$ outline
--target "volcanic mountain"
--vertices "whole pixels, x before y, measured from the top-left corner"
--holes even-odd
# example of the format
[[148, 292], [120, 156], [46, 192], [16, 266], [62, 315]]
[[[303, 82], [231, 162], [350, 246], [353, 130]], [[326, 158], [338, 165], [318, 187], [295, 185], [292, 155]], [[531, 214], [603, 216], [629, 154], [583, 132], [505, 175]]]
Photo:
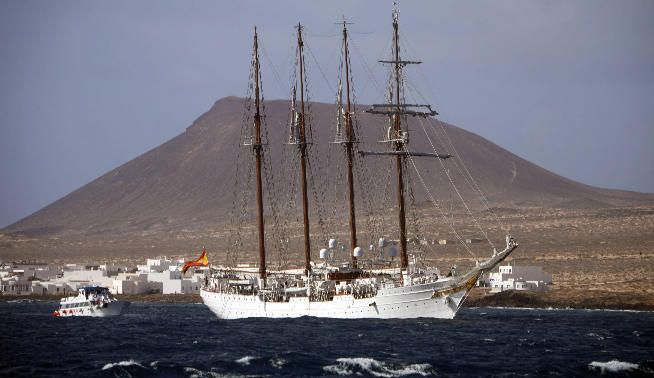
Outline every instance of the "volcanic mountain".
[[[177, 230], [224, 224], [235, 209], [235, 191], [242, 191], [243, 187], [235, 186], [235, 177], [247, 182], [248, 172], [246, 161], [251, 149], [243, 146], [243, 119], [245, 99], [228, 97], [218, 101], [181, 134], [89, 183], [44, 208], [6, 228], [3, 232], [28, 236], [97, 235], [115, 235], [146, 230]], [[432, 158], [416, 158], [416, 165], [424, 168], [420, 177], [414, 174], [411, 179], [420, 187], [414, 193], [415, 202], [421, 206], [428, 198], [428, 193], [418, 185], [423, 179], [428, 187], [441, 188], [430, 193], [440, 201], [453, 200], [446, 171], [463, 194], [475, 196], [474, 186], [482, 189], [492, 206], [513, 207], [608, 207], [652, 203], [654, 195], [598, 188], [582, 184], [548, 171], [471, 132], [431, 119], [422, 123], [415, 119], [410, 121], [412, 150], [453, 154], [442, 165]], [[338, 183], [342, 172], [338, 158], [330, 155], [342, 156], [339, 144], [328, 144], [334, 132], [336, 113], [334, 104], [312, 103], [310, 107], [312, 134], [312, 179], [321, 195], [314, 195], [312, 202], [321, 202], [324, 207], [335, 206], [341, 195], [330, 195], [343, 189]], [[289, 101], [270, 101], [265, 103], [267, 146], [272, 163], [268, 170], [278, 193], [290, 192], [296, 185], [285, 181], [295, 169], [290, 158], [293, 147], [288, 145]], [[378, 142], [385, 134], [384, 118], [363, 113], [364, 105], [357, 110], [359, 150], [382, 150], [386, 147]], [[378, 155], [360, 159], [370, 177], [359, 180], [358, 188], [383, 193], [388, 191], [385, 181], [393, 181], [389, 168], [390, 159]], [[395, 206], [392, 186], [390, 195], [380, 194], [371, 201], [380, 206]], [[474, 182], [466, 175], [469, 170]]]

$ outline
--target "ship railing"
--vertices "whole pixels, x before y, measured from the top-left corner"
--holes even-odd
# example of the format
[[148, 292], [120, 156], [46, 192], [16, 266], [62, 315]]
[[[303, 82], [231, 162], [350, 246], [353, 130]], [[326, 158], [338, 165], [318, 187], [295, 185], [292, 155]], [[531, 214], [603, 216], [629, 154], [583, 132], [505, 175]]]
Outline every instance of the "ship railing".
[[212, 279], [207, 282], [207, 284], [202, 288], [206, 291], [218, 293], [229, 294], [252, 295], [256, 295], [258, 291], [253, 285], [247, 284], [249, 285], [235, 284], [231, 283], [227, 280], [223, 279]]
[[381, 283], [383, 287], [388, 287], [390, 282], [390, 286], [391, 286], [394, 288], [402, 287], [403, 285], [403, 281], [400, 279], [387, 278], [387, 279], [382, 280], [382, 283]]

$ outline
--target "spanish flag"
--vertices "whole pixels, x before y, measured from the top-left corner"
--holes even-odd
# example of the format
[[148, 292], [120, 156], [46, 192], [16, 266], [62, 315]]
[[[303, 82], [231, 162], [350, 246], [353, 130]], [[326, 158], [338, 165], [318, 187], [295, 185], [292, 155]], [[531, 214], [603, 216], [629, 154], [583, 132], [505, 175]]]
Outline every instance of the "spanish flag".
[[202, 253], [200, 257], [197, 260], [185, 262], [182, 268], [182, 273], [185, 274], [187, 270], [191, 267], [196, 266], [209, 266], [208, 260], [206, 254], [205, 248], [203, 247]]

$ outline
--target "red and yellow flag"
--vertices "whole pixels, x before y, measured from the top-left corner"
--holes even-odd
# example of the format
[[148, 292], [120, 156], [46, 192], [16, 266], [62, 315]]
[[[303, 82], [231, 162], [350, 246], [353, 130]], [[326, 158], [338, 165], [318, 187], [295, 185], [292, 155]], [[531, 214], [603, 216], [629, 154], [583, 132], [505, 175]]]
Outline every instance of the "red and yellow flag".
[[198, 266], [209, 266], [208, 260], [206, 254], [205, 248], [203, 247], [202, 253], [200, 257], [197, 260], [185, 262], [182, 268], [182, 273], [185, 274], [187, 270], [191, 267]]

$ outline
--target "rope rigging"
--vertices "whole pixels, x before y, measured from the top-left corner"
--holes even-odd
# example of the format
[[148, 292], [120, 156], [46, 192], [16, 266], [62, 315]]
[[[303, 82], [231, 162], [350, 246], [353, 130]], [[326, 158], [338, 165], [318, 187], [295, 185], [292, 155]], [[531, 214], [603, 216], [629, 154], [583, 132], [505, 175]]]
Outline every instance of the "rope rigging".
[[453, 223], [449, 221], [438, 202], [431, 192], [431, 191], [426, 184], [422, 175], [421, 175], [413, 158], [409, 153], [407, 156], [417, 175], [430, 200], [439, 211], [441, 216], [450, 227], [451, 230], [457, 239], [465, 249], [472, 257], [476, 259], [475, 255], [465, 242], [465, 241], [459, 234], [456, 230]]
[[[287, 234], [287, 223], [280, 221], [280, 213], [276, 198], [281, 198], [274, 183], [273, 171], [270, 158], [263, 160], [264, 164], [264, 169], [267, 199], [272, 216], [273, 222], [272, 226], [273, 230], [272, 235], [273, 247], [277, 254], [277, 259], [278, 267], [286, 265], [288, 261], [288, 256], [287, 251], [288, 245], [286, 236]], [[270, 156], [269, 139], [267, 123], [265, 116], [263, 119], [264, 152], [265, 156]], [[262, 108], [265, 115], [265, 103], [262, 96]]]
[[260, 44], [260, 47], [262, 51], [267, 64], [270, 68], [273, 73], [274, 80], [275, 82], [278, 86], [281, 91], [281, 93], [288, 93], [289, 91], [287, 85], [284, 84], [281, 79], [279, 74], [268, 53], [264, 46]]
[[[460, 191], [454, 182], [450, 173], [442, 159], [437, 159], [441, 166], [442, 170], [445, 174], [449, 181], [451, 186], [459, 198], [461, 202], [464, 206], [466, 210], [468, 215], [470, 216], [477, 227], [484, 236], [491, 246], [491, 247], [495, 248], [495, 246], [489, 237], [476, 218], [473, 214], [467, 203], [463, 197]], [[428, 141], [434, 153], [437, 153], [437, 150], [432, 139], [427, 131], [424, 120], [422, 118], [418, 118], [418, 121], [423, 131], [427, 141]]]
[[[300, 112], [304, 125], [304, 141], [293, 139], [297, 131], [294, 120], [299, 111], [292, 107], [287, 125], [290, 125], [290, 144], [304, 144], [306, 155], [306, 176], [321, 241], [320, 246], [340, 230], [339, 221], [345, 213], [344, 164], [341, 154], [332, 155], [333, 149], [329, 144], [326, 159], [311, 159], [311, 155], [320, 154], [319, 144], [313, 144], [314, 118], [312, 107], [310, 69], [305, 65], [303, 70], [292, 69], [291, 88], [283, 84], [265, 48], [261, 47], [264, 57], [272, 71], [276, 84], [294, 98], [298, 81], [303, 80], [303, 93], [306, 110]], [[300, 148], [282, 149], [280, 166], [284, 168], [277, 179], [284, 178], [288, 185], [276, 185], [270, 151], [267, 121], [263, 116], [262, 152], [267, 158], [262, 160], [266, 191], [266, 206], [272, 217], [272, 230], [265, 238], [273, 247], [268, 253], [275, 253], [279, 268], [288, 264], [290, 218], [292, 213], [297, 224], [302, 223], [297, 212], [299, 172], [295, 168], [300, 160]], [[454, 220], [446, 216], [442, 205], [429, 188], [408, 148], [409, 116], [396, 110], [403, 129], [393, 130], [393, 117], [387, 117], [385, 141], [401, 147], [396, 150], [405, 154], [401, 160], [405, 174], [403, 179], [408, 205], [407, 217], [410, 230], [403, 238], [417, 240], [416, 248], [424, 252], [420, 242], [424, 237], [423, 226], [414, 188], [415, 182], [420, 182], [425, 193], [457, 240], [472, 257], [477, 258], [455, 227]], [[363, 245], [365, 239], [375, 240], [384, 236], [392, 217], [387, 209], [392, 208], [391, 193], [393, 162], [389, 158], [386, 174], [372, 174], [369, 165], [363, 163], [361, 156], [355, 153], [351, 160], [357, 199], [363, 205], [360, 211], [365, 219], [365, 229], [359, 231]], [[226, 257], [231, 265], [236, 265], [245, 234], [255, 230], [244, 226], [252, 210], [248, 206], [252, 196], [253, 167], [240, 162], [243, 156], [239, 147], [237, 155], [234, 197], [230, 214], [231, 235]], [[488, 199], [464, 162], [440, 120], [429, 121], [417, 117], [425, 139], [434, 153], [438, 154], [435, 137], [457, 158], [451, 160], [458, 172], [486, 210], [492, 215], [501, 228], [507, 229], [491, 207]], [[369, 65], [361, 55], [362, 67], [369, 76], [366, 85], [373, 85], [390, 104], [406, 104], [407, 95], [428, 103], [423, 95], [403, 73], [404, 63], [389, 72], [387, 88], [382, 91]], [[296, 49], [296, 59], [302, 59], [302, 46], [306, 48], [324, 82], [332, 93], [339, 93], [336, 103], [338, 117], [343, 116], [341, 94], [344, 77], [343, 50], [338, 68], [338, 91], [334, 89], [308, 43], [304, 40]], [[475, 226], [494, 249], [494, 244], [474, 214], [442, 158], [438, 158], [441, 169], [451, 188]], [[243, 120], [239, 138], [241, 144], [252, 144], [252, 97], [254, 73], [251, 66]], [[356, 91], [352, 88], [351, 96], [354, 104], [350, 113], [354, 144], [361, 132], [356, 107]], [[339, 117], [334, 142], [343, 144], [343, 128]], [[357, 54], [362, 55], [354, 41], [349, 38], [349, 44]], [[390, 52], [399, 56], [399, 46]], [[318, 178], [316, 172], [329, 172]], [[347, 73], [352, 77], [352, 64]], [[261, 102], [265, 113], [262, 89]], [[324, 207], [329, 203], [333, 204], [328, 210]], [[408, 138], [400, 143], [392, 141]]]
[[[452, 142], [442, 122], [436, 117], [436, 122], [439, 126], [441, 130], [442, 140], [446, 142], [448, 150], [453, 151], [457, 159], [453, 160], [456, 168], [467, 183], [478, 196], [483, 208], [490, 213], [500, 228], [508, 232], [511, 230], [498, 216], [494, 211], [487, 197], [483, 192], [481, 188], [477, 183], [455, 146]], [[421, 76], [421, 80], [430, 88], [432, 88], [429, 80], [421, 67], [418, 67], [418, 72]], [[412, 82], [410, 84], [412, 88], [422, 100], [426, 102], [426, 98], [417, 88]], [[459, 161], [463, 169], [463, 171], [459, 165]], [[412, 45], [408, 44], [410, 50]]]

